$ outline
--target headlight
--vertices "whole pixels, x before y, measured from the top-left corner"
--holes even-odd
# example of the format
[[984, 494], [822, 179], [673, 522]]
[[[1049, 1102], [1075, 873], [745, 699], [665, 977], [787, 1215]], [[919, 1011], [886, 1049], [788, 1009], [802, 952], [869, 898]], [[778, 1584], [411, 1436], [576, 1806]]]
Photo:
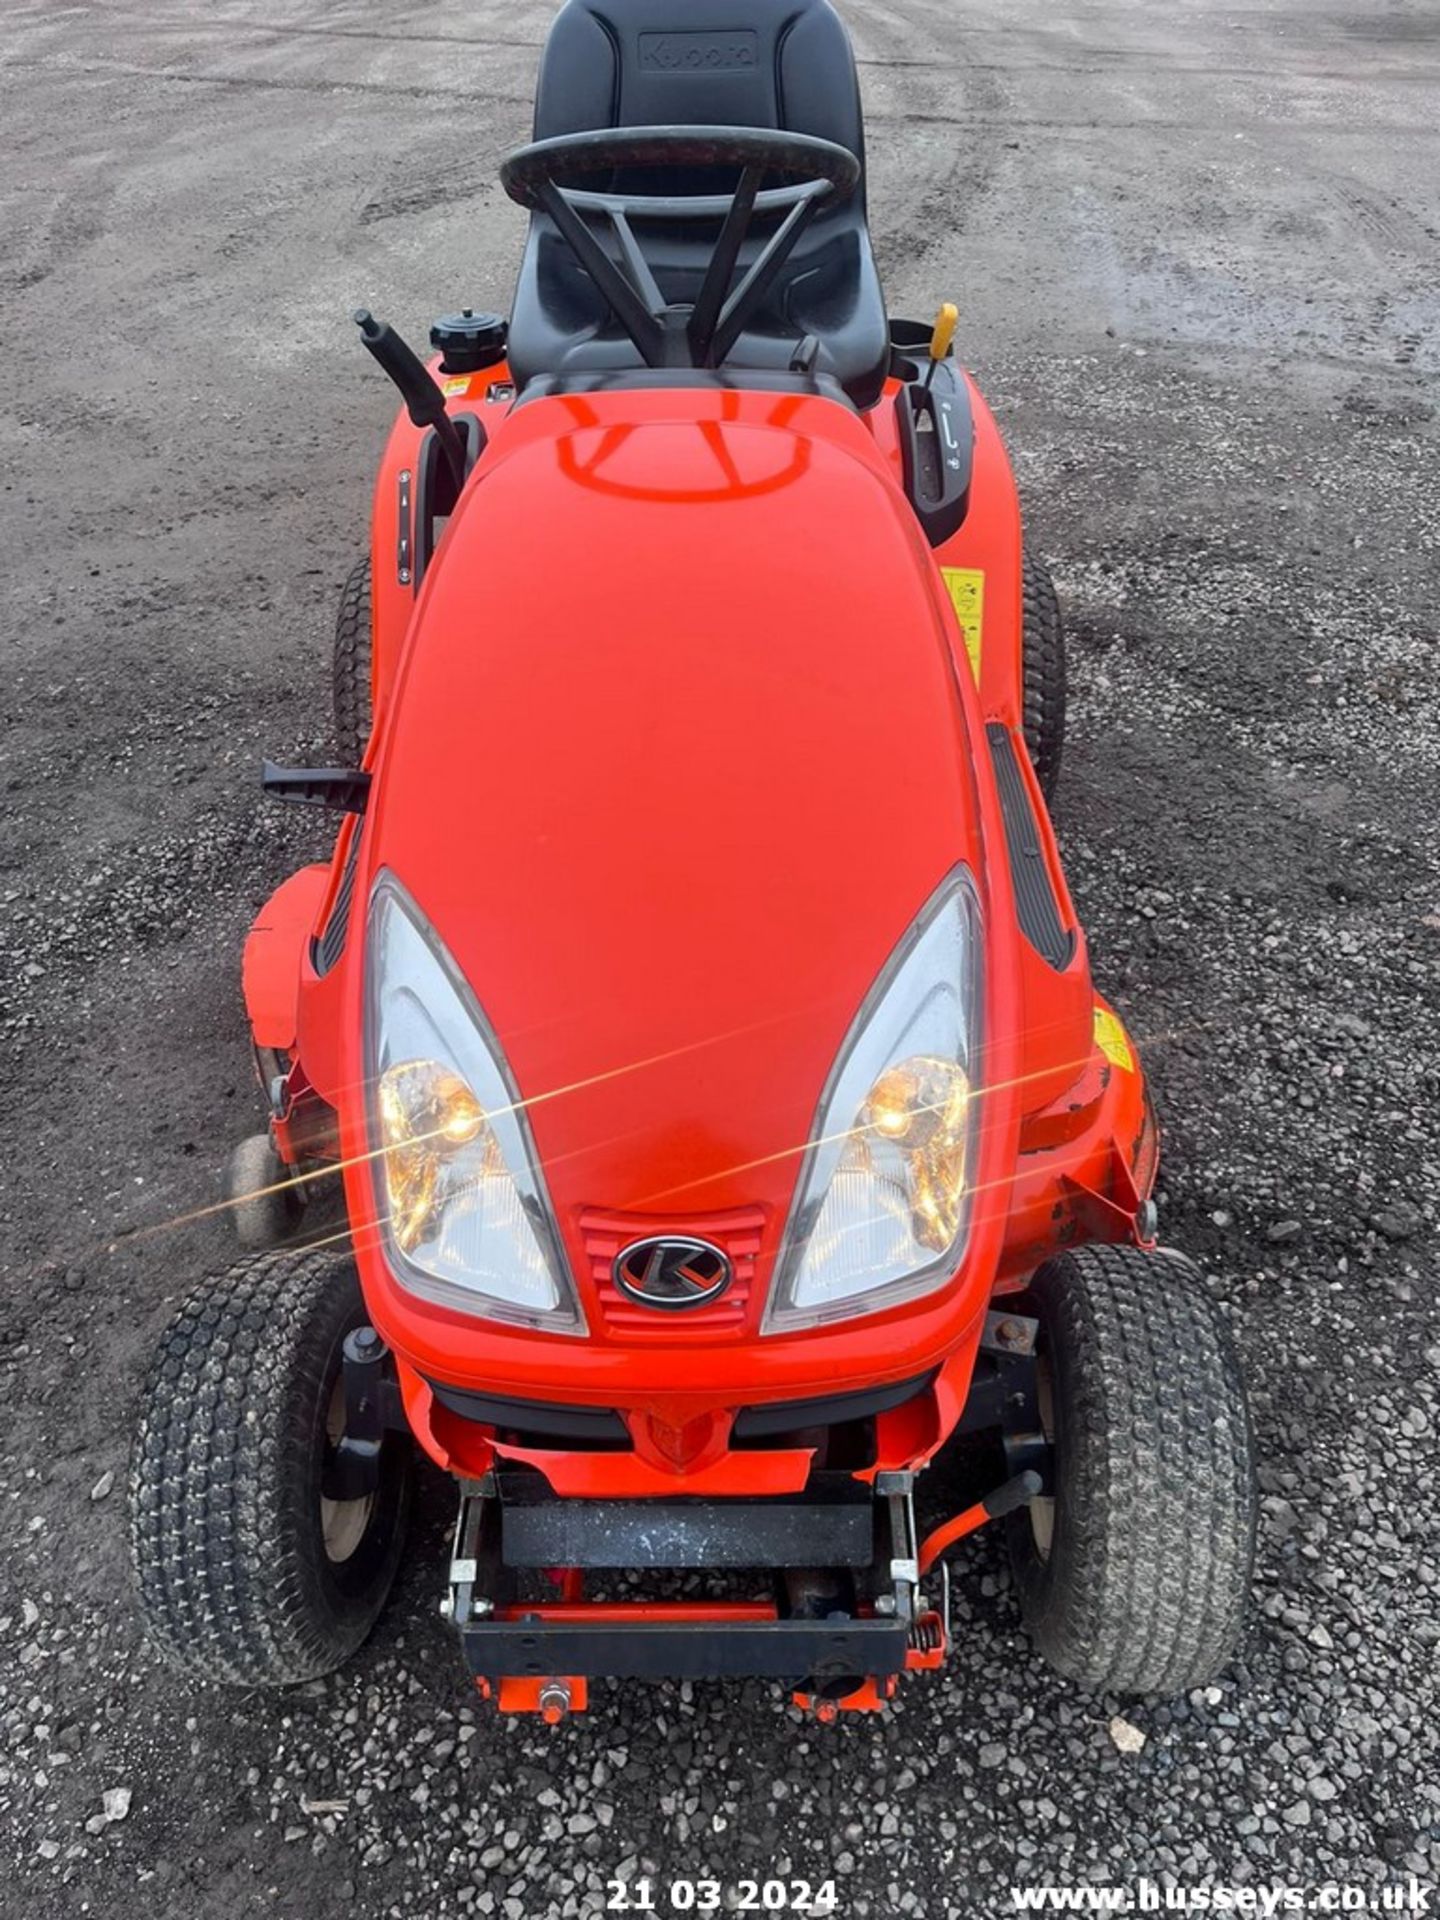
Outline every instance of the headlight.
[[981, 942], [978, 902], [968, 874], [960, 868], [932, 896], [872, 988], [842, 1049], [821, 1100], [776, 1271], [764, 1330], [786, 1331], [877, 1310], [932, 1290], [950, 1278], [960, 1262], [969, 1225], [980, 1094], [975, 1083], [979, 1036]]
[[393, 1271], [406, 1288], [447, 1307], [555, 1331], [584, 1332], [584, 1323], [560, 1254], [526, 1119], [493, 1033], [456, 967], [395, 881], [385, 875], [374, 890], [368, 924], [366, 1065], [377, 1197]]

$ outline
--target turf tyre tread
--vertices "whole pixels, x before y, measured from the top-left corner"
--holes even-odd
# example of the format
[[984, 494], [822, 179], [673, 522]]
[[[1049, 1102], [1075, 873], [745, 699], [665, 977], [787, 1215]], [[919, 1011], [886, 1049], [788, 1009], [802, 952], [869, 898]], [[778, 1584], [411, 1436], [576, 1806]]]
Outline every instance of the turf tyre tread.
[[1124, 1246], [1090, 1246], [1049, 1260], [1030, 1283], [1025, 1309], [1040, 1318], [1042, 1349], [1051, 1355], [1057, 1450], [1055, 1529], [1048, 1561], [1040, 1559], [1026, 1512], [1011, 1515], [1007, 1528], [1023, 1613], [1033, 1640], [1059, 1670], [1091, 1691], [1172, 1695], [1211, 1681], [1236, 1650], [1248, 1605], [1257, 1521], [1253, 1441], [1241, 1376], [1227, 1329], [1193, 1265], [1181, 1256]]
[[366, 1638], [389, 1591], [402, 1548], [412, 1474], [408, 1437], [388, 1442], [370, 1528], [352, 1560], [336, 1568], [325, 1558], [318, 1505], [324, 1422], [344, 1334], [366, 1319], [353, 1263], [332, 1249], [270, 1252], [246, 1260], [192, 1290], [162, 1336], [145, 1385], [129, 1480], [131, 1549], [140, 1607], [151, 1641], [167, 1663], [191, 1675], [245, 1685], [282, 1685], [313, 1679], [341, 1664]]
[[332, 671], [335, 730], [340, 765], [360, 767], [373, 725], [372, 694], [372, 618], [371, 563], [368, 554], [355, 564], [345, 582], [338, 607], [333, 646]]
[[1022, 555], [1022, 604], [1023, 730], [1027, 749], [1047, 805], [1053, 801], [1059, 779], [1066, 722], [1067, 678], [1064, 630], [1058, 598], [1049, 572], [1042, 561], [1027, 548]]

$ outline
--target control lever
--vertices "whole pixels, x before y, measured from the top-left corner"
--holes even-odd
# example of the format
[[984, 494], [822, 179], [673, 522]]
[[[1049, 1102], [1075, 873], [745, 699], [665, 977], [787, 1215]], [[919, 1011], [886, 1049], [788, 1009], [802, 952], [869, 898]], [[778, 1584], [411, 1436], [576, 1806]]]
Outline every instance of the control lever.
[[1003, 1517], [1020, 1509], [1041, 1494], [1044, 1484], [1039, 1473], [1030, 1468], [1012, 1478], [932, 1532], [922, 1544], [919, 1556], [920, 1573], [922, 1578], [949, 1549], [990, 1520]]
[[433, 427], [450, 469], [458, 498], [466, 477], [466, 450], [460, 431], [448, 414], [443, 394], [427, 368], [404, 339], [390, 324], [378, 321], [368, 309], [359, 309], [352, 316], [360, 329], [363, 344], [399, 390], [411, 422], [419, 428]]

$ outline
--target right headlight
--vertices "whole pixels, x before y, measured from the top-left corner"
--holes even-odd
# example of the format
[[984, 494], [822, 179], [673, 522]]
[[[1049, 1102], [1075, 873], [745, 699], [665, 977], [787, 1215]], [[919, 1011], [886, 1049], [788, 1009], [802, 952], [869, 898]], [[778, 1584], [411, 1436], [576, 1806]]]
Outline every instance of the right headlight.
[[956, 868], [926, 904], [873, 986], [841, 1050], [822, 1097], [777, 1266], [764, 1331], [790, 1331], [884, 1308], [933, 1290], [953, 1275], [962, 1257], [970, 1221], [980, 1098], [976, 1077], [980, 1038], [981, 927], [978, 901], [968, 871]]
[[406, 1288], [445, 1307], [545, 1331], [584, 1333], [584, 1320], [561, 1254], [525, 1110], [495, 1036], [454, 962], [398, 883], [386, 873], [375, 886], [368, 922], [366, 1047], [377, 1202], [391, 1271]]

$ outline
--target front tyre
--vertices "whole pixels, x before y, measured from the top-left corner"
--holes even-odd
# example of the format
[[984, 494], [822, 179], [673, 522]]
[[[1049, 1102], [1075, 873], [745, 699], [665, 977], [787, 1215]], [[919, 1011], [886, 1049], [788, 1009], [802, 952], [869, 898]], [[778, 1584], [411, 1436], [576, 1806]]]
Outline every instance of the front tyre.
[[1227, 1331], [1190, 1261], [1129, 1246], [1089, 1246], [1048, 1261], [1016, 1306], [1039, 1320], [1040, 1412], [1054, 1447], [1053, 1494], [1010, 1516], [1006, 1525], [1022, 1611], [1032, 1639], [1057, 1669], [1090, 1690], [1174, 1694], [1210, 1681], [1236, 1650], [1248, 1601], [1256, 1522], [1253, 1442], [1243, 1387]]
[[191, 1675], [246, 1685], [284, 1685], [317, 1677], [343, 1662], [366, 1638], [390, 1589], [401, 1553], [410, 1497], [411, 1450], [407, 1435], [391, 1435], [384, 1444], [377, 1490], [355, 1501], [326, 1498], [326, 1465], [343, 1431], [342, 1343], [366, 1318], [353, 1263], [330, 1250], [260, 1255], [195, 1288], [163, 1335], [145, 1386], [130, 1475], [131, 1544], [141, 1611], [153, 1644], [169, 1663]]

